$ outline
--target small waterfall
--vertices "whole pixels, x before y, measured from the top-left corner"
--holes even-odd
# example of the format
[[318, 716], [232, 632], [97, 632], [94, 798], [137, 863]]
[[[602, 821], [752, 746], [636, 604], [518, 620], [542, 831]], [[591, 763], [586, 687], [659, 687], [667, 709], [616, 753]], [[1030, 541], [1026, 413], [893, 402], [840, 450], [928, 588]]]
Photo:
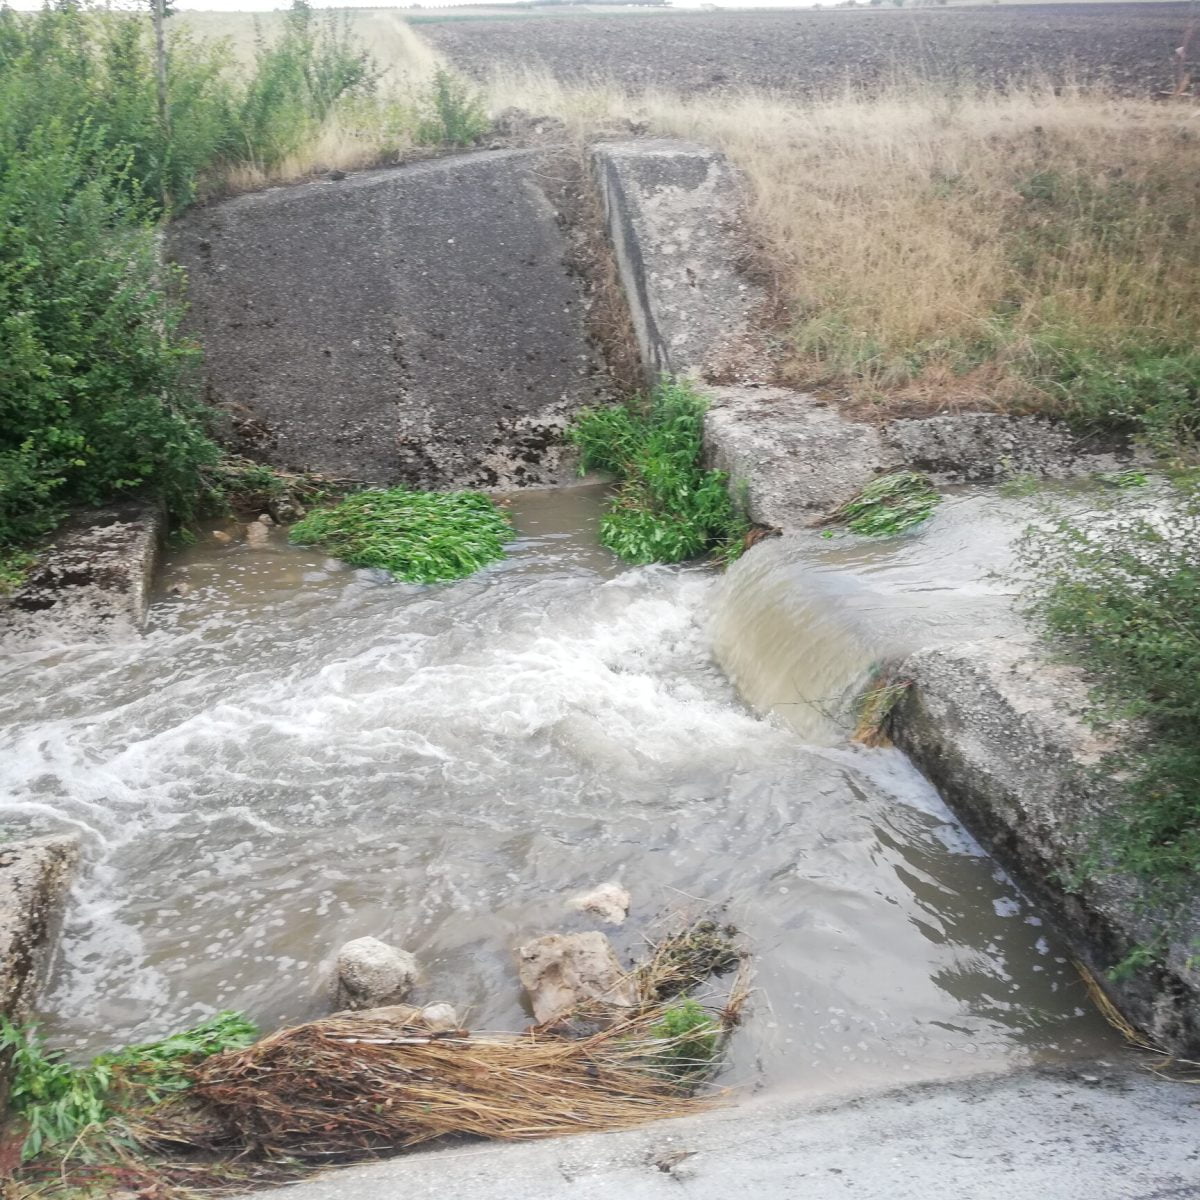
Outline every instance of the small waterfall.
[[854, 702], [883, 661], [901, 651], [864, 613], [866, 590], [857, 577], [823, 571], [797, 553], [795, 539], [782, 538], [766, 541], [731, 566], [716, 597], [711, 629], [715, 657], [746, 701], [759, 711], [773, 713], [811, 744], [829, 744], [844, 740], [854, 724]]

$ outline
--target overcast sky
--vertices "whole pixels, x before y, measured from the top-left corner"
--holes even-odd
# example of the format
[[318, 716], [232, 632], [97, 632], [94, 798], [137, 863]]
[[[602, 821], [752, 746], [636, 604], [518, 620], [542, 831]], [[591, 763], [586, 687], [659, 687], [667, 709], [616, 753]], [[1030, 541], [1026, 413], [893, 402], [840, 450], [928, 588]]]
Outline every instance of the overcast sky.
[[[176, 0], [174, 7], [180, 10], [219, 11], [264, 11], [290, 7], [290, 0]], [[704, 2], [715, 2], [721, 7], [809, 7], [813, 0], [802, 3], [797, 0], [667, 0], [673, 7], [698, 7]], [[314, 8], [374, 7], [387, 8], [401, 8], [410, 6], [393, 2], [372, 2], [365, 0], [349, 3], [345, 0], [310, 0]], [[8, 0], [9, 6], [20, 9], [36, 9], [42, 7], [41, 0]], [[436, 7], [460, 7], [464, 5], [479, 5], [482, 0], [440, 0]], [[112, 7], [129, 8], [136, 6], [126, 0], [121, 0]], [[488, 6], [503, 4], [507, 0], [486, 0]], [[430, 8], [436, 5], [427, 2], [423, 7]]]

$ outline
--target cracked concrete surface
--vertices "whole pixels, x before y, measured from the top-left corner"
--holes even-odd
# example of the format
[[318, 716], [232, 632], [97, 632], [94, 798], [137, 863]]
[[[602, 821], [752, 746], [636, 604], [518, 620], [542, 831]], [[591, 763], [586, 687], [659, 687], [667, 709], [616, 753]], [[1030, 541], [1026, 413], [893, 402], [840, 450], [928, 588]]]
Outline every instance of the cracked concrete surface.
[[1157, 1200], [1200, 1196], [1200, 1088], [1162, 1081], [1129, 1065], [1096, 1063], [931, 1084], [834, 1100], [767, 1098], [693, 1119], [671, 1121], [626, 1132], [511, 1145], [487, 1144], [428, 1152], [328, 1173], [277, 1193], [282, 1200], [422, 1200], [426, 1197], [499, 1200], [662, 1200], [669, 1198], [783, 1200]]

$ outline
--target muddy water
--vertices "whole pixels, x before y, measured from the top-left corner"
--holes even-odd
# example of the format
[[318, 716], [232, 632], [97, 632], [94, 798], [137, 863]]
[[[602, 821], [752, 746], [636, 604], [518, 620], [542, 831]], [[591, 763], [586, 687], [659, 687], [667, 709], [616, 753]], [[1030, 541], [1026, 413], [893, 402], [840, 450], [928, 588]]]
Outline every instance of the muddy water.
[[1013, 545], [1024, 529], [1079, 504], [1070, 491], [1028, 498], [1006, 496], [994, 489], [974, 488], [947, 495], [928, 524], [903, 536], [881, 540], [807, 530], [767, 541], [733, 565], [718, 589], [711, 627], [715, 656], [744, 697], [760, 711], [770, 712], [810, 742], [837, 743], [853, 726], [852, 703], [879, 665], [924, 646], [1023, 636], [1014, 604], [1019, 585]]
[[814, 1088], [943, 1074], [997, 1062], [1094, 1050], [1105, 1038], [1061, 952], [1017, 892], [960, 829], [932, 790], [899, 754], [822, 738], [819, 746], [746, 706], [713, 660], [713, 624], [730, 643], [730, 583], [702, 569], [624, 568], [596, 546], [597, 493], [525, 494], [514, 507], [521, 535], [508, 562], [457, 585], [428, 589], [400, 585], [276, 541], [266, 550], [203, 543], [173, 557], [163, 584], [190, 583], [187, 596], [161, 595], [144, 641], [25, 651], [6, 660], [0, 685], [0, 776], [7, 826], [80, 830], [86, 855], [47, 1009], [53, 1037], [80, 1052], [158, 1034], [221, 1007], [242, 1007], [268, 1026], [326, 1011], [328, 966], [342, 941], [370, 933], [412, 948], [426, 968], [421, 1000], [451, 1000], [479, 1027], [517, 1027], [524, 1019], [511, 953], [516, 942], [540, 932], [583, 927], [562, 905], [575, 889], [617, 877], [634, 893], [634, 920], [615, 937], [623, 953], [635, 950], [647, 926], [665, 911], [711, 901], [745, 931], [758, 956], [757, 995], [729, 1079]]

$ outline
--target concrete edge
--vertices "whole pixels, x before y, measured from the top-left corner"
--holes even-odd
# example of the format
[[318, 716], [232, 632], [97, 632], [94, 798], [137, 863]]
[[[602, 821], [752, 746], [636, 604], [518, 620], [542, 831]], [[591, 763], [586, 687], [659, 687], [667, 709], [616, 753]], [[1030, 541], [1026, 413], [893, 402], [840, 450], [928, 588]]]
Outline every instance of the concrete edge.
[[23, 584], [8, 596], [0, 597], [0, 645], [51, 638], [69, 643], [140, 632], [146, 621], [154, 578], [164, 549], [168, 518], [160, 501], [128, 499], [102, 508], [76, 511], [47, 541]]
[[[1087, 862], [1095, 825], [1118, 812], [1122, 797], [1095, 773], [1105, 747], [1082, 719], [1088, 688], [1077, 672], [1045, 663], [1033, 645], [976, 644], [920, 650], [898, 665], [898, 675], [912, 682], [889, 719], [893, 740], [927, 776], [966, 825], [1044, 911], [1073, 954], [1090, 969], [1121, 1012], [1165, 1050], [1194, 1057], [1200, 1052], [1200, 970], [1191, 941], [1200, 925], [1200, 895], [1195, 896], [1182, 920], [1154, 912], [1136, 881], [1122, 875], [1089, 873], [1078, 883], [1074, 879]], [[1113, 979], [1108, 973], [1133, 950], [1150, 942], [1164, 919], [1174, 931], [1161, 962]]]
[[[16, 1025], [27, 1021], [33, 1013], [56, 948], [66, 899], [79, 858], [79, 840], [73, 835], [50, 835], [0, 845], [0, 1013]], [[0, 1116], [3, 1112], [8, 1083], [7, 1060], [0, 1059]]]
[[[327, 1172], [275, 1192], [283, 1200], [434, 1200], [446, 1197], [487, 1196], [491, 1200], [613, 1200], [667, 1200], [681, 1194], [710, 1200], [826, 1200], [847, 1194], [866, 1200], [1005, 1200], [1011, 1197], [1053, 1196], [1058, 1200], [1185, 1195], [1193, 1140], [1195, 1090], [1109, 1063], [1031, 1069], [823, 1098], [774, 1095], [694, 1117], [662, 1121], [630, 1130], [510, 1144], [478, 1143], [414, 1152], [384, 1161]], [[1137, 1138], [1127, 1136], [1131, 1119], [1139, 1125]]]

